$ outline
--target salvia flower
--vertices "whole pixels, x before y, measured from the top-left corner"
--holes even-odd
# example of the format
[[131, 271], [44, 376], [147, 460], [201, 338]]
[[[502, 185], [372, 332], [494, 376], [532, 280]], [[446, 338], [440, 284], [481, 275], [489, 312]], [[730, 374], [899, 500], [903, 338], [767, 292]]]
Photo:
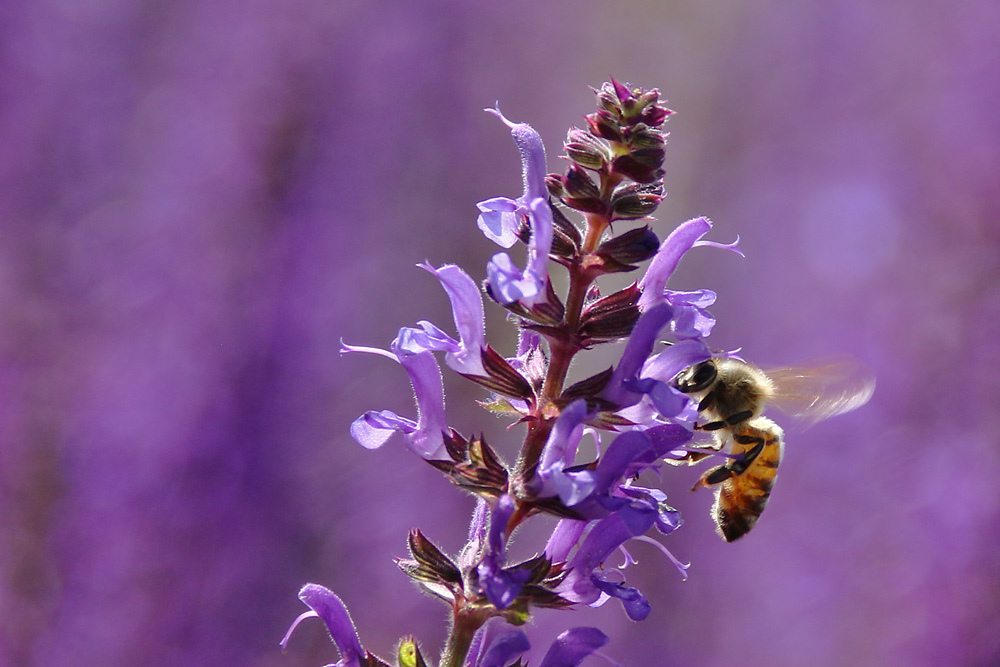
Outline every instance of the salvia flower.
[[477, 222], [486, 237], [506, 248], [511, 247], [519, 236], [521, 226], [526, 222], [530, 232], [527, 261], [524, 270], [518, 269], [507, 253], [496, 253], [487, 268], [487, 282], [490, 294], [503, 305], [518, 302], [529, 308], [545, 299], [548, 280], [548, 256], [552, 245], [553, 223], [545, 181], [545, 152], [543, 143], [537, 132], [527, 124], [510, 122], [497, 109], [487, 109], [509, 127], [522, 159], [523, 194], [517, 200], [499, 196], [476, 204], [481, 212]]
[[443, 435], [448, 430], [445, 417], [443, 384], [439, 366], [432, 353], [421, 347], [421, 341], [413, 342], [413, 335], [423, 333], [417, 330], [403, 327], [390, 347], [390, 351], [373, 348], [342, 344], [341, 352], [365, 352], [379, 355], [398, 361], [407, 373], [414, 391], [418, 409], [418, 417], [416, 421], [400, 416], [389, 410], [367, 412], [351, 424], [351, 435], [368, 450], [382, 446], [394, 432], [402, 433], [410, 449], [424, 459], [444, 459], [446, 450]]
[[[662, 105], [658, 93], [610, 81], [597, 90], [597, 109], [582, 128], [571, 128], [564, 146], [567, 166], [563, 174], [546, 174], [546, 153], [540, 135], [527, 124], [511, 122], [496, 109], [487, 110], [507, 126], [521, 157], [523, 192], [517, 198], [497, 197], [479, 202], [478, 228], [505, 250], [520, 241], [528, 247], [523, 269], [505, 252], [496, 253], [486, 265], [482, 283], [457, 265], [418, 265], [436, 278], [450, 300], [454, 334], [426, 320], [402, 328], [387, 349], [342, 344], [342, 352], [362, 352], [386, 357], [402, 365], [411, 383], [417, 407], [416, 420], [387, 410], [367, 412], [352, 423], [351, 435], [366, 448], [380, 448], [394, 433], [401, 433], [408, 448], [477, 500], [466, 542], [452, 557], [417, 528], [407, 538], [409, 556], [396, 564], [421, 590], [445, 603], [451, 612], [449, 638], [437, 663], [425, 659], [413, 637], [400, 641], [398, 667], [520, 667], [531, 643], [521, 627], [540, 609], [564, 609], [618, 600], [629, 618], [642, 621], [651, 611], [649, 600], [625, 578], [625, 567], [635, 564], [626, 544], [642, 541], [659, 549], [685, 575], [686, 569], [654, 535], [671, 536], [683, 522], [661, 489], [640, 485], [641, 477], [661, 479], [665, 462], [692, 462], [704, 456], [696, 440], [699, 403], [677, 387], [679, 374], [717, 355], [705, 342], [716, 322], [708, 310], [718, 296], [708, 289], [679, 290], [667, 287], [681, 259], [699, 245], [739, 252], [736, 245], [705, 240], [713, 225], [703, 216], [681, 223], [660, 243], [650, 217], [665, 196], [662, 165], [668, 134], [661, 128], [673, 112]], [[496, 447], [481, 434], [463, 435], [447, 424], [439, 353], [448, 368], [475, 383], [478, 403], [525, 434], [519, 449], [506, 443]], [[385, 663], [363, 650], [343, 603], [327, 589], [310, 583], [300, 595], [311, 611], [301, 616], [323, 618], [342, 656], [338, 667], [369, 667]], [[605, 645], [609, 638], [597, 628], [577, 627], [560, 635], [540, 661], [541, 667], [573, 667]], [[560, 517], [546, 545], [525, 561], [510, 562], [508, 546], [518, 526], [539, 513]], [[488, 343], [482, 292], [506, 309], [519, 337], [516, 352], [506, 357]], [[603, 371], [569, 382], [575, 356], [610, 341], [623, 343], [616, 361]], [[643, 261], [650, 264], [632, 284], [607, 294], [600, 289], [603, 276], [639, 271]], [[557, 290], [549, 276], [553, 266], [566, 273], [566, 289]], [[625, 560], [620, 568], [609, 565], [616, 550]], [[597, 446], [581, 447], [586, 436]]]
[[324, 622], [332, 640], [340, 653], [341, 659], [332, 667], [372, 667], [383, 663], [363, 649], [358, 638], [357, 632], [346, 607], [337, 595], [325, 587], [315, 584], [307, 584], [299, 591], [299, 599], [309, 607], [309, 611], [303, 613], [292, 624], [280, 644], [283, 650], [286, 648], [292, 634], [299, 624], [307, 618], [317, 617]]

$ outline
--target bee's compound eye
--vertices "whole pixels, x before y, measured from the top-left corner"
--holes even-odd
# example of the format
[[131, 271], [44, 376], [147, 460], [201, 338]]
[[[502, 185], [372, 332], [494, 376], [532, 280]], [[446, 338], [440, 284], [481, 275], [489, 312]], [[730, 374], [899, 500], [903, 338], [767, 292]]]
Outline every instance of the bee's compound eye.
[[717, 367], [710, 361], [706, 361], [692, 366], [684, 371], [678, 376], [677, 383], [678, 390], [684, 393], [693, 393], [705, 390], [717, 379]]

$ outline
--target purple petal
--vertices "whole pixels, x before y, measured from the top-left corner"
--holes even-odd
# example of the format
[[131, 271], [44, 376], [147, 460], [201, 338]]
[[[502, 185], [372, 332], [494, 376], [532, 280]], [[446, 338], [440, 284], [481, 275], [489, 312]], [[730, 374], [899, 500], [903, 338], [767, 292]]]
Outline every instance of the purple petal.
[[546, 165], [544, 146], [538, 133], [528, 125], [509, 122], [497, 109], [488, 109], [508, 126], [521, 155], [524, 193], [515, 201], [503, 198], [488, 199], [478, 205], [482, 212], [477, 223], [486, 236], [504, 247], [511, 247], [518, 228], [518, 216], [527, 216], [531, 230], [526, 266], [523, 271], [517, 268], [506, 253], [497, 253], [487, 267], [487, 279], [494, 297], [504, 304], [519, 301], [529, 308], [545, 298], [548, 278], [548, 256], [551, 249], [553, 222], [545, 183]]
[[653, 453], [657, 458], [661, 458], [665, 456], [670, 452], [686, 444], [692, 439], [693, 435], [692, 431], [678, 424], [659, 424], [643, 431], [651, 440], [653, 447]]
[[[402, 433], [409, 448], [423, 458], [429, 460], [437, 460], [447, 458], [443, 435], [448, 429], [445, 417], [443, 383], [439, 367], [432, 353], [423, 347], [426, 332], [404, 327], [390, 347], [391, 354], [403, 367], [409, 377], [417, 404], [418, 420], [414, 422], [387, 410], [379, 412], [371, 411], [363, 415], [352, 424], [351, 433], [360, 444], [370, 449], [380, 447], [394, 431]], [[394, 358], [390, 354], [378, 349], [343, 346], [342, 352], [371, 352]]]
[[517, 240], [518, 219], [517, 215], [520, 205], [516, 201], [506, 197], [498, 197], [478, 202], [477, 207], [481, 212], [477, 219], [477, 225], [486, 237], [504, 248], [510, 248]]
[[553, 219], [547, 200], [539, 198], [529, 202], [529, 220], [532, 232], [528, 247], [528, 254], [525, 269], [521, 271], [506, 253], [496, 253], [487, 266], [487, 279], [494, 297], [502, 303], [506, 304], [518, 301], [530, 308], [547, 297], [546, 287], [548, 280], [548, 257], [551, 247], [553, 232]]
[[683, 370], [708, 359], [712, 356], [708, 348], [702, 341], [695, 339], [687, 339], [667, 347], [656, 355], [648, 359], [642, 368], [641, 378], [652, 378], [664, 382], [670, 382]]
[[456, 372], [482, 376], [486, 375], [481, 359], [481, 352], [485, 345], [484, 320], [483, 304], [479, 286], [465, 271], [454, 265], [444, 265], [437, 269], [426, 263], [420, 266], [437, 277], [447, 293], [451, 303], [454, 322], [460, 341], [457, 349], [448, 351], [445, 362]]
[[482, 561], [485, 552], [490, 522], [490, 512], [488, 503], [482, 497], [477, 497], [477, 503], [470, 522], [467, 541], [458, 558], [458, 565], [463, 571], [467, 570]]
[[647, 599], [638, 589], [622, 584], [595, 578], [595, 586], [604, 593], [620, 600], [627, 615], [632, 621], [643, 621], [651, 611], [651, 607]]
[[577, 545], [589, 522], [571, 519], [561, 519], [556, 525], [544, 549], [544, 553], [552, 562], [561, 562], [565, 561], [573, 547]]
[[693, 292], [677, 292], [665, 289], [665, 299], [675, 307], [675, 315], [672, 325], [672, 331], [677, 337], [686, 339], [704, 337], [709, 336], [716, 320], [706, 309], [716, 301], [716, 294], [710, 290], [701, 290]]
[[603, 564], [610, 554], [627, 540], [633, 536], [621, 517], [614, 513], [592, 525], [590, 530], [581, 543], [579, 549], [570, 562], [571, 572], [566, 581], [576, 580], [573, 586], [574, 593], [592, 596], [590, 600], [581, 600], [585, 602], [593, 601], [597, 596], [596, 591], [592, 591], [591, 574]]
[[653, 459], [652, 454], [653, 448], [651, 440], [641, 431], [629, 431], [616, 437], [600, 460], [596, 470], [597, 481], [595, 493], [607, 493], [611, 486], [621, 480], [627, 473], [638, 472], [632, 468], [637, 461], [651, 463]]
[[535, 198], [547, 198], [547, 190], [545, 185], [546, 163], [544, 146], [540, 136], [531, 126], [523, 123], [514, 123], [505, 118], [498, 108], [485, 110], [496, 116], [511, 129], [512, 136], [521, 155], [522, 165], [522, 175], [524, 190], [521, 200], [528, 203]]
[[638, 302], [639, 307], [644, 310], [663, 301], [665, 284], [676, 268], [682, 256], [695, 245], [695, 243], [711, 229], [711, 222], [706, 218], [700, 217], [685, 222], [678, 226], [662, 243], [639, 284], [642, 293]]
[[540, 663], [539, 667], [576, 667], [585, 658], [607, 644], [610, 639], [598, 628], [578, 627], [564, 632], [557, 637]]
[[505, 253], [496, 253], [487, 265], [487, 279], [493, 295], [500, 303], [507, 304], [517, 301], [525, 303], [539, 295], [540, 287], [534, 279], [516, 266], [510, 256]]
[[360, 667], [360, 660], [364, 652], [357, 635], [356, 629], [344, 604], [333, 592], [322, 586], [310, 583], [301, 588], [298, 598], [312, 610], [299, 617], [290, 629], [282, 642], [283, 649], [293, 630], [302, 619], [311, 615], [319, 617], [324, 623], [341, 656], [341, 660], [337, 663], [337, 667]]
[[397, 354], [410, 379], [417, 405], [418, 413], [417, 430], [407, 436], [409, 447], [424, 459], [434, 460], [447, 458], [443, 436], [448, 430], [445, 416], [443, 384], [439, 367], [433, 355], [425, 351], [417, 354]]
[[351, 435], [359, 444], [368, 449], [376, 449], [380, 447], [396, 432], [406, 435], [413, 433], [417, 428], [417, 423], [409, 419], [400, 416], [388, 410], [378, 412], [372, 411], [367, 412], [353, 422], [350, 428]]
[[509, 495], [503, 494], [499, 498], [491, 516], [488, 540], [488, 550], [482, 561], [477, 567], [480, 583], [487, 598], [498, 609], [505, 609], [516, 599], [530, 574], [525, 571], [503, 570], [508, 521], [515, 510], [515, 503]]
[[651, 353], [657, 337], [670, 320], [673, 313], [672, 307], [664, 302], [655, 305], [643, 312], [632, 331], [621, 357], [606, 387], [601, 393], [601, 397], [621, 407], [627, 407], [635, 404], [641, 399], [642, 393], [628, 387], [626, 382], [633, 381]]
[[539, 468], [544, 469], [552, 468], [559, 461], [572, 466], [583, 431], [583, 423], [588, 416], [586, 401], [582, 399], [577, 399], [564, 408], [553, 425], [540, 459]]
[[491, 640], [488, 648], [481, 658], [474, 663], [476, 667], [507, 667], [514, 659], [519, 657], [531, 647], [525, 632], [511, 628], [507, 628]]

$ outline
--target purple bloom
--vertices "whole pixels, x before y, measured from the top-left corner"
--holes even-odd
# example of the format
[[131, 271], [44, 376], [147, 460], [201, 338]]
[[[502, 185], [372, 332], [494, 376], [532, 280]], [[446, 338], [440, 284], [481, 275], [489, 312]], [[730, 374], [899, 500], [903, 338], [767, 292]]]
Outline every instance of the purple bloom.
[[[598, 603], [602, 593], [616, 597], [615, 592], [628, 597], [629, 604], [626, 608], [626, 612], [632, 620], [642, 620], [631, 615], [642, 607], [637, 602], [638, 591], [621, 588], [614, 589], [604, 584], [609, 580], [603, 569], [603, 565], [610, 555], [626, 541], [636, 535], [635, 531], [636, 527], [628, 525], [620, 515], [613, 514], [591, 526], [573, 558], [568, 563], [569, 574], [557, 590], [565, 597], [575, 602], [590, 604]], [[653, 523], [651, 516], [646, 531]]]
[[[507, 667], [530, 648], [530, 644], [524, 632], [507, 627], [487, 642], [485, 628], [476, 635], [467, 664], [471, 667]], [[576, 627], [561, 633], [552, 644], [540, 663], [540, 667], [575, 667], [585, 658], [607, 644], [610, 639], [598, 628]]]
[[428, 263], [418, 265], [438, 278], [451, 300], [454, 323], [459, 336], [458, 342], [434, 325], [426, 321], [418, 322], [423, 330], [422, 334], [413, 334], [419, 345], [428, 350], [446, 352], [445, 361], [452, 370], [462, 374], [484, 376], [486, 372], [482, 363], [482, 351], [485, 347], [484, 317], [483, 304], [479, 287], [467, 273], [455, 265], [444, 265], [436, 269]]
[[511, 129], [512, 136], [521, 155], [522, 165], [523, 195], [515, 200], [505, 197], [498, 197], [480, 202], [476, 205], [481, 211], [477, 224], [485, 236], [505, 248], [511, 247], [517, 239], [518, 215], [527, 215], [526, 205], [537, 198], [548, 199], [545, 184], [546, 166], [544, 146], [540, 136], [531, 126], [521, 123], [513, 123], [504, 117], [498, 108], [485, 110], [496, 116]]
[[376, 354], [398, 361], [407, 373], [413, 388], [418, 410], [418, 421], [413, 421], [388, 410], [367, 412], [352, 423], [351, 434], [364, 448], [373, 449], [382, 446], [395, 431], [403, 434], [409, 448], [424, 459], [438, 460], [447, 458], [443, 435], [448, 429], [445, 417], [443, 385], [439, 367], [431, 352], [422, 347], [420, 337], [424, 332], [404, 327], [390, 346], [390, 352], [380, 349], [342, 344], [341, 352], [363, 352]]
[[[566, 560], [573, 547], [577, 545], [577, 551], [567, 562], [568, 575], [556, 590], [572, 602], [587, 604], [599, 604], [609, 596], [619, 598], [631, 620], [642, 620], [649, 612], [649, 604], [637, 589], [624, 585], [619, 571], [605, 572], [604, 565], [612, 553], [631, 538], [652, 542], [665, 551], [661, 544], [644, 536], [654, 525], [662, 534], [670, 534], [682, 524], [680, 513], [664, 504], [665, 496], [659, 490], [623, 486], [618, 488], [614, 497], [618, 506], [615, 512], [596, 522], [563, 521], [555, 528], [544, 553], [552, 560]], [[683, 571], [686, 567], [679, 564], [671, 555], [671, 560]]]
[[[586, 519], [602, 519], [601, 525], [619, 525], [602, 523], [613, 514], [626, 532], [611, 548], [617, 547], [628, 538], [643, 535], [655, 525], [664, 535], [673, 532], [681, 523], [679, 513], [665, 505], [665, 494], [656, 490], [627, 485], [622, 482], [655, 465], [659, 459], [687, 443], [692, 433], [681, 425], [663, 424], [645, 431], [635, 430], [622, 433], [612, 441], [604, 454], [592, 469], [574, 467], [574, 457], [582, 429], [582, 423], [587, 415], [584, 401], [575, 401], [566, 408], [553, 426], [542, 454], [536, 474], [534, 491], [542, 498], [557, 495], [564, 505]], [[544, 551], [554, 561], [565, 560], [584, 532], [585, 522], [564, 520], [557, 525]], [[597, 564], [608, 554], [601, 547]], [[597, 538], [588, 535], [587, 539], [592, 549]], [[598, 535], [611, 529], [605, 527], [597, 530]], [[594, 600], [571, 598], [577, 601], [590, 602]]]
[[664, 290], [664, 299], [674, 307], [675, 315], [670, 327], [672, 332], [677, 338], [687, 339], [708, 337], [715, 323], [715, 318], [705, 309], [716, 302], [716, 293], [710, 290], [700, 290], [692, 292], [681, 292], [669, 290]]
[[651, 308], [654, 304], [663, 302], [665, 298], [665, 284], [676, 268], [682, 256], [693, 247], [704, 245], [727, 249], [742, 255], [737, 248], [738, 239], [732, 244], [727, 245], [700, 240], [711, 228], [711, 222], [706, 218], [700, 217], [685, 222], [678, 226], [662, 243], [644, 275], [639, 282], [639, 287], [642, 292], [638, 302], [639, 307], [644, 310]]
[[546, 287], [548, 280], [548, 258], [553, 236], [553, 223], [545, 181], [545, 151], [540, 137], [530, 125], [513, 123], [505, 118], [498, 109], [486, 110], [496, 115], [511, 129], [512, 136], [521, 154], [524, 192], [516, 201], [505, 197], [489, 199], [476, 204], [481, 212], [476, 223], [486, 236], [507, 249], [516, 241], [521, 218], [528, 221], [531, 232], [525, 269], [519, 270], [507, 253], [497, 253], [487, 265], [487, 280], [492, 294], [500, 303], [507, 304], [518, 301], [530, 308], [546, 298]]
[[526, 571], [509, 568], [504, 570], [507, 523], [513, 513], [515, 506], [513, 499], [506, 494], [499, 497], [491, 516], [486, 554], [477, 568], [480, 584], [486, 597], [498, 609], [505, 609], [516, 599], [529, 575]]
[[[506, 667], [530, 648], [530, 643], [525, 632], [511, 628], [505, 628], [502, 632], [493, 637], [483, 654], [469, 663], [477, 667]], [[483, 637], [482, 633], [477, 638]]]
[[662, 330], [670, 321], [673, 315], [673, 309], [669, 304], [659, 303], [644, 311], [632, 330], [621, 357], [601, 397], [622, 408], [633, 405], [641, 399], [643, 392], [629, 386], [631, 381], [635, 380], [644, 363], [650, 355], [657, 338]]
[[608, 643], [609, 639], [603, 632], [596, 628], [584, 627], [577, 627], [566, 631], [559, 635], [542, 660], [539, 667], [576, 667], [585, 658]]
[[331, 667], [361, 667], [361, 661], [365, 656], [365, 652], [360, 643], [355, 627], [343, 602], [331, 590], [316, 584], [306, 584], [299, 592], [298, 598], [309, 607], [310, 611], [301, 614], [292, 624], [279, 646], [285, 651], [291, 635], [301, 621], [311, 617], [319, 617], [324, 623], [342, 658]]

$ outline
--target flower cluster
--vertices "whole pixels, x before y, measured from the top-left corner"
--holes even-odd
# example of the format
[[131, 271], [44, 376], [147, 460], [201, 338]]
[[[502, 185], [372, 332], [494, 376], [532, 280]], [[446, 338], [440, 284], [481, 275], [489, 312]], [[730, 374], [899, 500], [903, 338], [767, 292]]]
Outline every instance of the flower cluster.
[[[457, 265], [419, 265], [438, 280], [451, 302], [455, 335], [426, 320], [401, 329], [387, 350], [343, 344], [342, 351], [378, 354], [400, 363], [411, 380], [418, 410], [415, 419], [386, 410], [366, 412], [352, 424], [351, 434], [363, 447], [378, 448], [398, 432], [410, 450], [478, 500], [465, 547], [454, 557], [448, 556], [418, 530], [410, 531], [408, 557], [398, 567], [424, 590], [448, 604], [452, 612], [450, 637], [438, 664], [442, 667], [513, 665], [529, 647], [521, 626], [540, 608], [562, 609], [618, 599], [629, 617], [641, 621], [651, 610], [646, 598], [625, 580], [622, 569], [604, 567], [615, 550], [633, 562], [623, 545], [631, 539], [655, 543], [682, 572], [686, 569], [650, 532], [669, 535], [681, 525], [681, 518], [660, 490], [637, 485], [641, 473], [659, 470], [663, 461], [688, 458], [698, 407], [674, 382], [679, 373], [712, 357], [704, 341], [715, 321], [706, 310], [716, 299], [712, 291], [680, 292], [665, 288], [681, 257], [698, 245], [736, 251], [736, 247], [704, 240], [712, 224], [700, 217], [679, 225], [661, 243], [647, 223], [663, 197], [664, 124], [672, 112], [660, 104], [658, 91], [631, 88], [613, 81], [597, 90], [598, 111], [586, 117], [586, 127], [570, 129], [564, 147], [569, 166], [563, 174], [547, 174], [543, 141], [529, 125], [509, 121], [496, 109], [488, 110], [508, 127], [521, 156], [524, 192], [517, 198], [499, 197], [479, 202], [478, 226], [486, 236], [506, 250], [521, 242], [527, 250], [523, 266], [504, 251], [489, 260], [483, 286]], [[524, 440], [514, 462], [507, 462], [481, 435], [465, 436], [448, 426], [438, 352], [448, 368], [491, 392], [485, 408], [525, 426]], [[388, 664], [363, 650], [344, 604], [329, 590], [310, 583], [299, 595], [310, 611], [325, 622], [339, 650], [343, 667]], [[547, 545], [526, 562], [509, 562], [505, 553], [514, 528], [538, 513], [560, 517]], [[541, 665], [576, 665], [608, 641], [596, 628], [575, 628], [558, 637]], [[516, 352], [507, 358], [486, 341], [483, 294], [508, 311], [520, 334]], [[568, 385], [569, 366], [579, 352], [613, 341], [625, 341], [615, 366]], [[597, 281], [606, 274], [633, 272], [651, 260], [639, 279], [623, 289], [604, 295]], [[429, 665], [413, 639], [404, 639], [399, 646], [398, 665]], [[548, 271], [558, 264], [569, 276], [565, 295], [557, 294]], [[586, 434], [597, 444], [597, 455], [581, 460], [580, 445]]]

